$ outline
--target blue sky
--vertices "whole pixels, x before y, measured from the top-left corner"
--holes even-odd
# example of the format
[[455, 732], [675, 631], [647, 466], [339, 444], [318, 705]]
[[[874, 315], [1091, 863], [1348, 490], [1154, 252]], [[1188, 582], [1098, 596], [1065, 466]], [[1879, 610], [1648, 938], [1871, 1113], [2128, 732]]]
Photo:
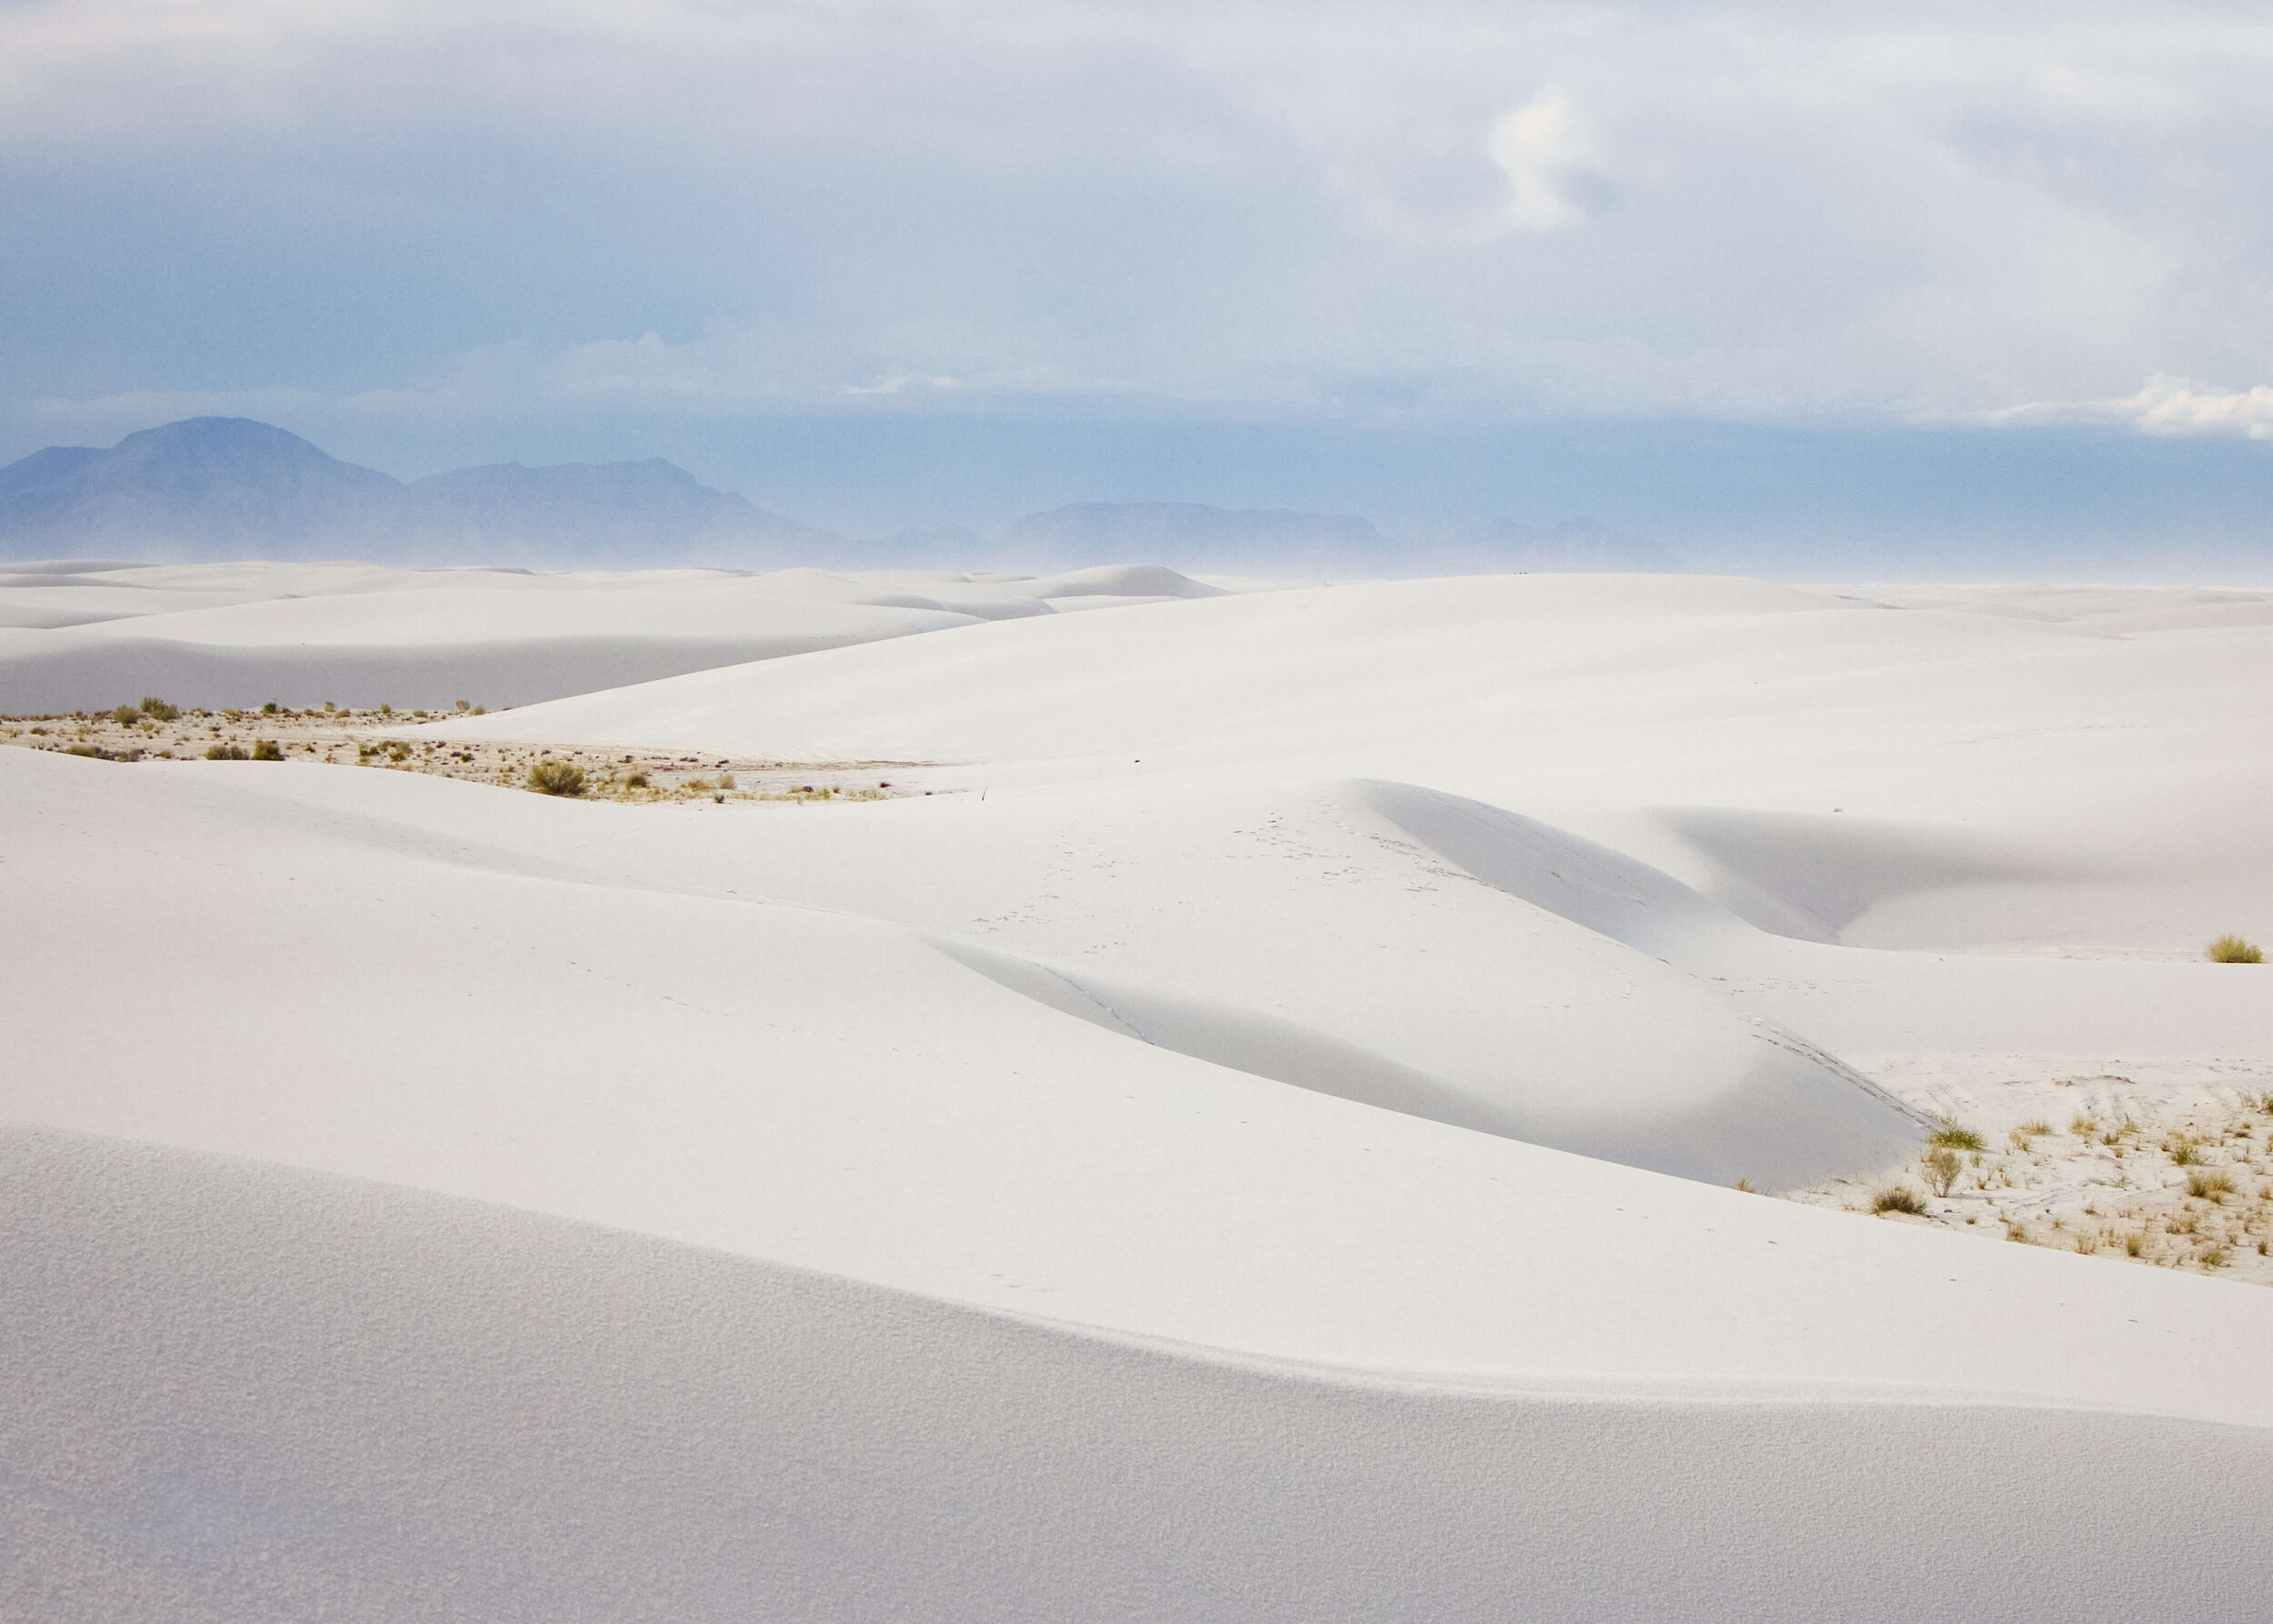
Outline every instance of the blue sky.
[[2255, 6], [1321, 4], [686, 4], [228, 0], [0, 0], [0, 456], [211, 411], [263, 417], [404, 476], [468, 462], [664, 455], [782, 511], [857, 530], [938, 522], [987, 526], [1058, 499], [1186, 499], [1365, 512], [1387, 525], [1587, 512], [1714, 558], [1833, 557], [2238, 556], [2273, 544], [2273, 19]]

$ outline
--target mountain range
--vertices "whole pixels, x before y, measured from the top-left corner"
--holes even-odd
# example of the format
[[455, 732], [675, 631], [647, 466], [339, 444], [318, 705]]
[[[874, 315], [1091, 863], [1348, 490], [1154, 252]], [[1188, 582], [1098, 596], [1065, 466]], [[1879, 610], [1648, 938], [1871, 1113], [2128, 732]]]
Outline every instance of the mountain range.
[[290, 431], [247, 419], [205, 416], [130, 434], [114, 447], [51, 446], [0, 468], [0, 560], [101, 556], [145, 561], [347, 558], [406, 564], [618, 567], [707, 565], [746, 568], [1009, 566], [1045, 573], [1140, 558], [1190, 570], [1347, 576], [1549, 571], [1666, 571], [1681, 567], [1664, 549], [1580, 517], [1542, 530], [1500, 520], [1414, 534], [1387, 535], [1367, 518], [1346, 515], [1157, 502], [1072, 504], [1020, 517], [995, 544], [967, 529], [909, 530], [892, 541], [856, 542], [760, 508], [661, 459], [536, 466], [487, 464], [407, 481], [335, 457]]
[[530, 467], [513, 463], [464, 468], [407, 482], [335, 457], [289, 431], [247, 419], [198, 416], [130, 435], [113, 447], [51, 446], [0, 469], [0, 557], [26, 558], [101, 552], [147, 559], [359, 556], [430, 563], [648, 565], [663, 562], [774, 566], [808, 560], [837, 545], [837, 538], [705, 486], [663, 459]]

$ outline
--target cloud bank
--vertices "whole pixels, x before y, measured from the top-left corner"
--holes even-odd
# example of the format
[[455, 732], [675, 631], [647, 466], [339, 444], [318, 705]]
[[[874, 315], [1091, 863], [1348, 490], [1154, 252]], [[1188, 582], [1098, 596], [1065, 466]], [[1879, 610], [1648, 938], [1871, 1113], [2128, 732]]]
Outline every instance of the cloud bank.
[[1621, 5], [1352, 4], [583, 0], [572, 5], [375, 0], [315, 7], [260, 0], [32, 0], [0, 7], [0, 202], [25, 252], [0, 265], [13, 335], [0, 345], [0, 406], [27, 446], [72, 423], [108, 433], [198, 410], [383, 426], [601, 414], [712, 417], [994, 412], [1449, 426], [1674, 415], [1771, 423], [2101, 422], [2264, 436], [2265, 389], [2225, 393], [2173, 379], [2273, 377], [2273, 203], [2259, 182], [2272, 129], [2273, 19], [2246, 7]]

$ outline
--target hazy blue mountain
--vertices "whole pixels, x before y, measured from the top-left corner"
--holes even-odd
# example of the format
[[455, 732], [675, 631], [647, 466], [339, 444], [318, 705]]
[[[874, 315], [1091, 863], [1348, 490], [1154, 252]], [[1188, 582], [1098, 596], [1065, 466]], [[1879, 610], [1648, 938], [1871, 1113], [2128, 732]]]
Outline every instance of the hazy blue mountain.
[[1187, 569], [1249, 570], [1268, 574], [1390, 575], [1406, 576], [1482, 573], [1677, 572], [1682, 565], [1664, 548], [1581, 516], [1540, 528], [1500, 519], [1388, 537], [1366, 518], [1348, 516], [1162, 503], [1073, 504], [1026, 516], [1013, 525], [1004, 538], [1004, 553], [1020, 564], [1062, 566], [1130, 558], [1157, 559]]
[[513, 464], [463, 469], [406, 484], [378, 471], [342, 461], [281, 428], [241, 418], [199, 417], [130, 435], [111, 449], [52, 446], [0, 469], [0, 557], [30, 558], [102, 553], [154, 559], [356, 556], [408, 562], [705, 563], [770, 566], [816, 560], [835, 538], [707, 487], [663, 460], [530, 468]]
[[1185, 503], [1077, 503], [1026, 516], [1013, 524], [1004, 536], [1004, 551], [1013, 561], [1060, 566], [1140, 559], [1205, 568], [1316, 566], [1381, 556], [1385, 540], [1371, 521], [1351, 516], [1257, 509], [1234, 509]]
[[64, 479], [89, 463], [109, 454], [100, 448], [77, 446], [50, 446], [0, 468], [0, 499]]
[[1417, 561], [1427, 561], [1435, 573], [1665, 573], [1680, 571], [1684, 566], [1673, 554], [1656, 543], [1619, 533], [1590, 518], [1577, 516], [1547, 527], [1527, 526], [1504, 519], [1453, 528], [1418, 540], [1412, 548]]
[[751, 542], [802, 558], [818, 559], [838, 543], [830, 534], [759, 509], [740, 496], [714, 491], [666, 460], [648, 459], [596, 465], [486, 465], [433, 476], [405, 486], [407, 507], [418, 533], [469, 556], [492, 556], [534, 538], [590, 562], [644, 563], [693, 561], [695, 555], [723, 555]]

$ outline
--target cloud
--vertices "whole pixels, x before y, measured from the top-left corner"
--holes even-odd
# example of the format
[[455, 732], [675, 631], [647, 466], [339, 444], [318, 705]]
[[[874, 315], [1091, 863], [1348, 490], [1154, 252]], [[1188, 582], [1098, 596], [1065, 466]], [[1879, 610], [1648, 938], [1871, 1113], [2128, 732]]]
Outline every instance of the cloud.
[[2273, 442], [2273, 386], [2260, 385], [2245, 389], [2222, 389], [2165, 375], [2158, 375], [2132, 395], [2103, 400], [2029, 403], [1971, 415], [1968, 420], [1992, 425], [2038, 425], [2068, 423], [2120, 424], [2155, 436], [2243, 435], [2251, 439]]
[[103, 414], [106, 400], [308, 399], [436, 417], [516, 413], [1040, 410], [1424, 417], [1456, 423], [1562, 415], [2134, 422], [2155, 432], [2258, 432], [2259, 397], [2168, 379], [2273, 376], [2273, 196], [2258, 181], [2273, 135], [2273, 17], [2244, 8], [2139, 8], [2107, 0], [1987, 8], [1862, 0], [1851, 6], [1479, 0], [72, 0], [0, 6], [0, 212], [19, 251], [0, 261], [0, 416]]
[[1509, 195], [1500, 218], [1506, 232], [1552, 232], [1577, 225], [1590, 212], [1577, 198], [1582, 186], [1601, 193], [1597, 174], [1590, 169], [1592, 151], [1581, 130], [1568, 96], [1552, 86], [1504, 115], [1493, 125], [1486, 145], [1489, 157], [1507, 178]]

